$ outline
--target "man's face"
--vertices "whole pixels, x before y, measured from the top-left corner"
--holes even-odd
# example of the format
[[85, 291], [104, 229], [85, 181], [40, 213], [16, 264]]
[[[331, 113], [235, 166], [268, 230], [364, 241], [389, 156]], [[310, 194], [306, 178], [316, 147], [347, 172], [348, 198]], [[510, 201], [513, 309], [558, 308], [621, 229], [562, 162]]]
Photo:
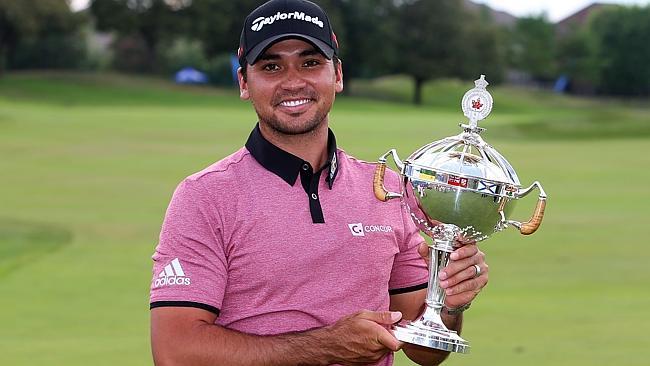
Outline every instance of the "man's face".
[[265, 52], [254, 65], [249, 65], [247, 71], [247, 79], [245, 82], [239, 70], [240, 99], [251, 100], [261, 123], [282, 134], [296, 135], [311, 132], [323, 123], [327, 123], [327, 117], [335, 98], [335, 93], [343, 91], [342, 75], [339, 63], [337, 72], [332, 62], [319, 52], [309, 43], [296, 39], [289, 39], [276, 43]]

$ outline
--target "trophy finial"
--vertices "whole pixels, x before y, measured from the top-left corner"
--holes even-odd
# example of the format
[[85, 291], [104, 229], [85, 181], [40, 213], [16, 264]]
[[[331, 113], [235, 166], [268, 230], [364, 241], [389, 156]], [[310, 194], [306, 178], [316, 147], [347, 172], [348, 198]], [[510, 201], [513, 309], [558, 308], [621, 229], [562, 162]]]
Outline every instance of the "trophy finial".
[[464, 94], [461, 105], [465, 116], [470, 119], [469, 129], [475, 132], [480, 132], [478, 126], [478, 122], [486, 118], [491, 112], [493, 104], [493, 99], [490, 93], [485, 89], [489, 84], [485, 78], [485, 75], [481, 75], [479, 79], [475, 80], [475, 87]]
[[489, 84], [485, 79], [485, 75], [481, 75], [479, 79], [475, 80], [475, 84], [476, 88], [486, 89], [486, 88]]

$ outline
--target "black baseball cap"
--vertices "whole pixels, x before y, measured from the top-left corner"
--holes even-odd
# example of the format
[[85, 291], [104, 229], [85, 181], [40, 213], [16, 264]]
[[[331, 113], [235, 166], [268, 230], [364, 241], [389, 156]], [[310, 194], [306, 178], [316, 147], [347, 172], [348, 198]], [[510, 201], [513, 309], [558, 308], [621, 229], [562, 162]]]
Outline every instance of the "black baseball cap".
[[241, 35], [238, 53], [240, 66], [244, 66], [246, 62], [251, 65], [255, 63], [263, 52], [276, 42], [290, 38], [297, 38], [302, 39], [312, 44], [324, 55], [329, 59], [338, 54], [338, 44], [327, 15], [324, 10], [317, 5], [307, 0], [270, 0], [254, 10], [246, 17]]

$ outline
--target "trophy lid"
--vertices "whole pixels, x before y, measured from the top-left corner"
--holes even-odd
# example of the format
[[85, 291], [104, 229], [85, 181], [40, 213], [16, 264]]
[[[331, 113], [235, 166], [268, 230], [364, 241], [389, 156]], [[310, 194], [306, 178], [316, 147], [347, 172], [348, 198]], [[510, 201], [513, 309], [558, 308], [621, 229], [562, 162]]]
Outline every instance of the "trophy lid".
[[486, 194], [512, 196], [521, 187], [519, 179], [510, 163], [495, 149], [484, 141], [480, 135], [485, 130], [478, 126], [478, 122], [484, 119], [490, 114], [493, 104], [493, 98], [486, 88], [488, 84], [483, 74], [479, 79], [475, 81], [475, 87], [464, 94], [461, 104], [464, 114], [469, 120], [469, 124], [459, 124], [464, 129], [460, 134], [435, 141], [422, 147], [415, 152], [405, 161], [404, 174], [412, 179], [460, 188], [464, 188]]

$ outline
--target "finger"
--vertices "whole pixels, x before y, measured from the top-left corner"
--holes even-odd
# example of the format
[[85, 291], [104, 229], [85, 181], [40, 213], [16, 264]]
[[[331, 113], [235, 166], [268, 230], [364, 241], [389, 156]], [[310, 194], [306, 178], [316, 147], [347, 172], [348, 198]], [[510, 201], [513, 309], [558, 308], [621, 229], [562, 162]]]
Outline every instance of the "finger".
[[458, 247], [468, 245], [474, 245], [477, 243], [475, 239], [466, 237], [462, 235], [460, 235], [455, 238], [455, 240], [454, 247]]
[[[445, 289], [453, 286], [457, 284], [466, 280], [473, 279], [477, 277], [477, 270], [475, 266], [479, 266], [480, 270], [479, 275], [483, 275], [487, 273], [488, 269], [487, 264], [470, 264], [466, 266], [464, 265], [460, 267], [466, 267], [455, 274], [445, 280], [440, 280], [440, 286]], [[451, 269], [450, 271], [447, 273], [451, 273]]]
[[389, 325], [398, 322], [402, 317], [402, 313], [398, 311], [394, 312], [388, 311], [362, 311], [359, 315], [360, 318], [370, 320], [375, 322], [379, 324]]
[[396, 339], [394, 335], [386, 329], [382, 328], [378, 335], [378, 339], [379, 343], [392, 351], [398, 351], [402, 347], [403, 343]]
[[[463, 305], [474, 300], [482, 290], [486, 286], [488, 282], [488, 278], [487, 274], [480, 276], [473, 280], [466, 282], [474, 282], [474, 285], [468, 285], [466, 288], [465, 285], [459, 286], [452, 290], [453, 294], [446, 296], [445, 300], [445, 304], [451, 307], [455, 307]], [[468, 292], [463, 290], [469, 288]]]
[[479, 252], [478, 246], [475, 244], [469, 244], [471, 245], [466, 245], [461, 247], [457, 249], [450, 255], [450, 259], [453, 260], [459, 260], [461, 259], [470, 257], [474, 255]]
[[461, 282], [454, 286], [445, 289], [445, 294], [448, 296], [455, 295], [466, 292], [473, 291], [477, 293], [488, 283], [487, 274], [483, 274], [476, 278], [468, 280]]
[[461, 272], [466, 270], [471, 267], [475, 274], [474, 264], [484, 263], [484, 255], [481, 253], [476, 253], [474, 256], [460, 260], [454, 261], [450, 261], [444, 269], [440, 271], [439, 278], [442, 280], [447, 280]]
[[425, 242], [423, 242], [419, 244], [418, 248], [418, 252], [422, 258], [427, 259], [429, 255], [429, 247], [427, 243]]
[[445, 300], [445, 306], [449, 308], [456, 308], [464, 305], [473, 301], [477, 296], [480, 291], [470, 291], [461, 293], [451, 296], [447, 296]]

